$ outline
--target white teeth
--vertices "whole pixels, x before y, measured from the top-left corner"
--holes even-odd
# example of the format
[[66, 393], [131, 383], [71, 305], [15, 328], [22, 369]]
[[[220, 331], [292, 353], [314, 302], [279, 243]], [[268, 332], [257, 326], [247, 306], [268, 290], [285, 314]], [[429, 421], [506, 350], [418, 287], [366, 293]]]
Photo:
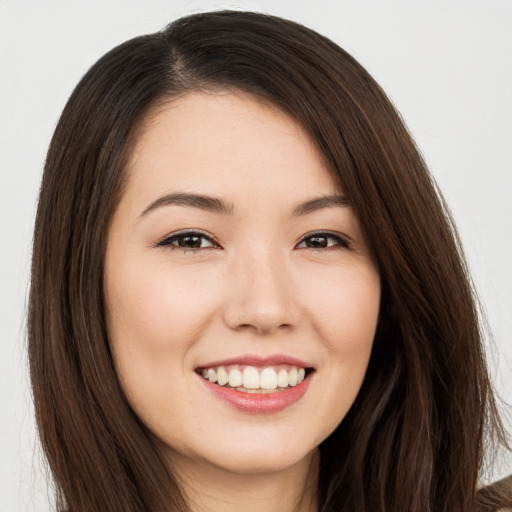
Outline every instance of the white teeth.
[[288, 387], [288, 373], [285, 369], [281, 369], [278, 374], [277, 377], [277, 385], [280, 387], [285, 388], [283, 387]]
[[238, 387], [242, 385], [243, 381], [242, 373], [240, 370], [236, 369], [232, 369], [229, 373], [229, 378], [228, 382], [231, 387]]
[[223, 367], [219, 367], [217, 371], [217, 375], [218, 383], [219, 385], [223, 386], [228, 383], [229, 379], [229, 375]]
[[298, 384], [298, 375], [297, 368], [293, 367], [288, 374], [288, 383], [290, 386], [294, 386]]
[[272, 367], [266, 367], [262, 369], [254, 366], [243, 366], [243, 373], [236, 364], [229, 367], [205, 368], [200, 370], [201, 375], [206, 379], [221, 386], [228, 386], [234, 388], [241, 388], [247, 392], [261, 390], [270, 391], [275, 390], [277, 391], [300, 384], [304, 380], [306, 371], [305, 368], [290, 367], [282, 368], [277, 371]]
[[267, 390], [276, 389], [278, 384], [277, 379], [277, 374], [273, 368], [264, 368], [260, 375], [261, 388]]
[[256, 389], [260, 388], [260, 378], [258, 370], [255, 367], [247, 366], [243, 372], [243, 386], [247, 389]]

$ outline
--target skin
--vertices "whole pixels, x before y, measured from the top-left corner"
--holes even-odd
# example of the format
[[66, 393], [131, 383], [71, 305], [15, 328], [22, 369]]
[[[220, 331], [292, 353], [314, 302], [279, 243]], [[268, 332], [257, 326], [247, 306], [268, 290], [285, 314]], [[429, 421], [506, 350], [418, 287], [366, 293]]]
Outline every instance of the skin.
[[[121, 384], [132, 407], [150, 431], [177, 474], [192, 503], [192, 510], [252, 511], [316, 510], [315, 493], [319, 444], [338, 426], [356, 398], [367, 368], [377, 323], [381, 291], [379, 274], [357, 218], [350, 206], [333, 205], [299, 216], [292, 214], [297, 205], [318, 197], [342, 194], [311, 141], [292, 119], [267, 103], [235, 91], [192, 93], [152, 111], [145, 119], [129, 157], [127, 184], [110, 228], [105, 267], [105, 290], [110, 340]], [[211, 394], [195, 369], [205, 363], [249, 354], [263, 357], [280, 353], [304, 360], [315, 369], [306, 394], [288, 408], [273, 414], [254, 414], [238, 410]], [[177, 204], [154, 204], [160, 197], [176, 192], [202, 194], [222, 199], [232, 209], [229, 215]], [[197, 248], [178, 247], [178, 240], [160, 247], [158, 243], [185, 228], [206, 233]], [[320, 230], [341, 238], [320, 237], [320, 249], [311, 245], [311, 233]]]

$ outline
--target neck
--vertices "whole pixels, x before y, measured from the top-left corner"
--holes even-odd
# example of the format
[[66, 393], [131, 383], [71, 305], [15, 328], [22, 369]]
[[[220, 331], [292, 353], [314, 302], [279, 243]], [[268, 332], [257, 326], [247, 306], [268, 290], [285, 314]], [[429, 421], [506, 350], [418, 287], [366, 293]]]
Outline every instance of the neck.
[[295, 465], [282, 471], [260, 474], [244, 474], [234, 473], [206, 463], [192, 462], [174, 456], [173, 465], [176, 469], [180, 484], [188, 498], [191, 512], [262, 512], [317, 512], [317, 483], [319, 463], [319, 453], [314, 451]]

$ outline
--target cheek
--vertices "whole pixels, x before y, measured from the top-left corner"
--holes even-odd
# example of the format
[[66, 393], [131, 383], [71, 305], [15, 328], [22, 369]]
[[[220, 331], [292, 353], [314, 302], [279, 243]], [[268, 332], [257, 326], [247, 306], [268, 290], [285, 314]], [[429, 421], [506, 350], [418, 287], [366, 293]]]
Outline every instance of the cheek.
[[341, 422], [354, 402], [365, 377], [373, 345], [379, 313], [381, 292], [379, 275], [373, 266], [367, 265], [358, 267], [343, 268], [331, 273], [330, 279], [324, 279], [322, 288], [309, 286], [310, 316], [314, 324], [314, 330], [320, 336], [323, 363], [318, 374], [318, 381], [321, 385], [323, 407], [318, 407], [320, 435], [318, 441], [325, 439]]
[[209, 292], [211, 286], [194, 273], [172, 269], [164, 263], [157, 263], [149, 266], [133, 265], [121, 275], [114, 270], [109, 277], [106, 288], [109, 313], [109, 331], [114, 345], [122, 344], [144, 352], [153, 353], [157, 356], [169, 353], [169, 349], [183, 350], [197, 337], [208, 320], [210, 313], [214, 308], [213, 297]]
[[321, 334], [323, 342], [333, 357], [341, 357], [345, 360], [361, 357], [366, 362], [373, 343], [379, 314], [381, 290], [378, 271], [370, 264], [356, 267], [342, 268], [335, 272], [331, 272], [329, 279], [323, 279], [323, 287], [307, 286], [312, 319], [315, 323], [315, 330]]
[[189, 350], [201, 337], [208, 325], [216, 307], [209, 291], [215, 289], [215, 283], [204, 281], [197, 271], [173, 270], [164, 262], [154, 262], [150, 265], [138, 264], [133, 257], [129, 265], [125, 264], [110, 269], [106, 274], [105, 290], [108, 309], [108, 327], [110, 342], [119, 378], [131, 406], [144, 422], [159, 432], [159, 427], [176, 414], [174, 399], [169, 389], [182, 390], [189, 384]]

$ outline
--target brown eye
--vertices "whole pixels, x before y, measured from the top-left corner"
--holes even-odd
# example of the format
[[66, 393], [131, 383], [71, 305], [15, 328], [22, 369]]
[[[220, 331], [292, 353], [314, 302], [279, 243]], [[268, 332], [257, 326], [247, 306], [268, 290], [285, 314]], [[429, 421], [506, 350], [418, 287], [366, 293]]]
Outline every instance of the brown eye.
[[349, 248], [349, 242], [343, 238], [337, 235], [330, 233], [315, 233], [304, 238], [302, 242], [298, 246], [299, 248], [303, 248], [320, 249], [334, 247]]
[[179, 247], [190, 248], [200, 248], [202, 244], [202, 240], [201, 237], [196, 236], [192, 235], [188, 235], [175, 239], [176, 242]]
[[162, 247], [167, 247], [171, 249], [177, 249], [181, 248], [187, 250], [198, 250], [218, 247], [210, 237], [198, 232], [181, 232], [168, 237], [157, 243], [157, 246]]

